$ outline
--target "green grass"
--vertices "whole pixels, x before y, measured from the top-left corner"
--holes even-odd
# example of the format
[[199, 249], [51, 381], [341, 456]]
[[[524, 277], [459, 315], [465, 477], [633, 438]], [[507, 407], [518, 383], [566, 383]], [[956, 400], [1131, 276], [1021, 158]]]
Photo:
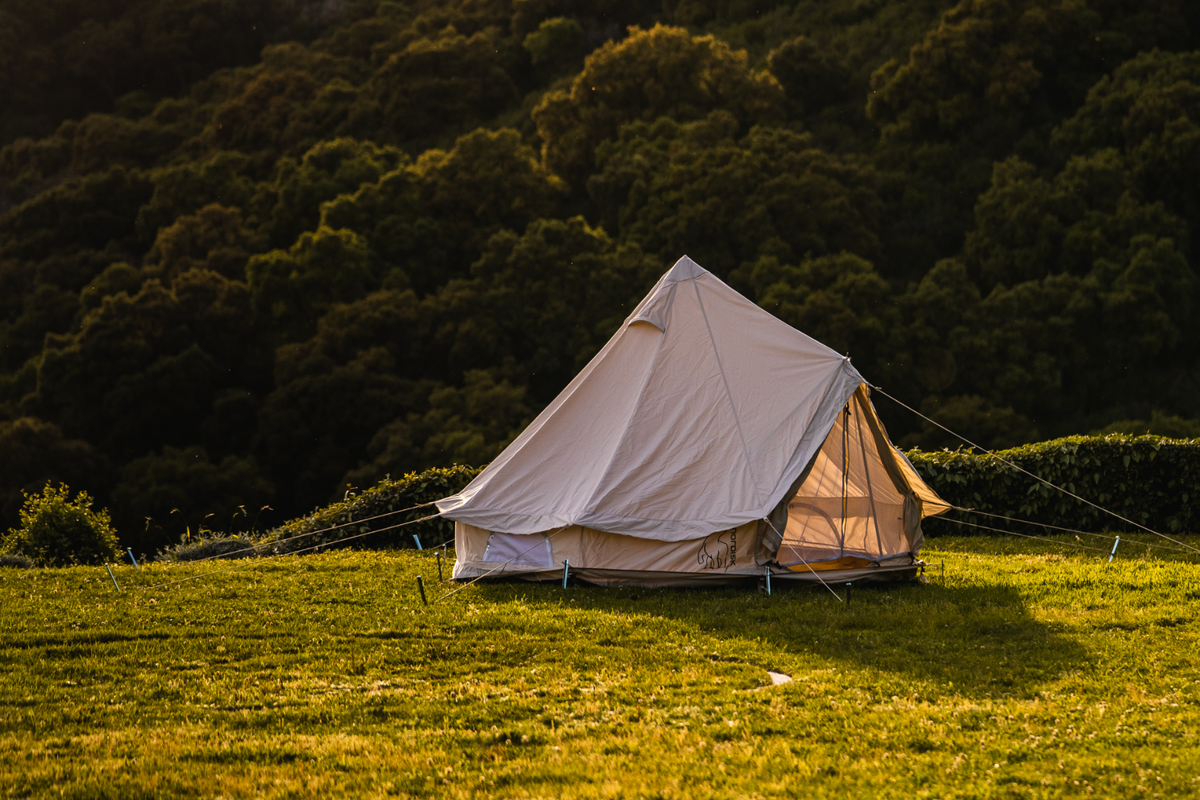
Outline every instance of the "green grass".
[[[820, 588], [784, 588], [769, 597], [750, 587], [714, 590], [621, 590], [512, 583], [476, 585], [427, 609], [416, 596], [415, 575], [423, 574], [431, 600], [444, 592], [431, 553], [340, 553], [237, 564], [232, 570], [160, 588], [143, 587], [217, 569], [212, 563], [118, 569], [119, 594], [103, 569], [0, 570], [0, 796], [133, 797], [189, 796], [812, 797], [935, 797], [1194, 796], [1200, 789], [1199, 566], [1149, 557], [1145, 547], [1128, 546], [1114, 563], [1033, 541], [942, 538], [927, 547], [931, 583], [854, 589], [847, 607]], [[767, 669], [790, 673], [794, 682], [772, 688]]]

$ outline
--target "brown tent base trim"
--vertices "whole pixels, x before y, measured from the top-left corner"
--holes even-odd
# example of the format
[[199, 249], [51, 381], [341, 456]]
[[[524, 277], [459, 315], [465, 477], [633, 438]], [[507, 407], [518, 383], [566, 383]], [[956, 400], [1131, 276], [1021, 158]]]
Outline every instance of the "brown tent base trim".
[[[727, 573], [723, 574], [571, 568], [569, 574], [571, 581], [577, 580], [600, 586], [614, 588], [714, 587], [749, 583], [765, 578], [765, 568], [755, 573]], [[925, 561], [914, 560], [898, 565], [893, 558], [892, 563], [849, 569], [838, 569], [801, 573], [785, 568], [771, 567], [772, 582], [781, 581], [831, 585], [852, 583], [856, 585], [909, 580], [916, 578], [925, 566]], [[499, 580], [517, 578], [529, 581], [563, 581], [563, 570], [543, 571], [497, 572], [490, 574], [487, 568], [460, 565], [453, 580], [466, 581], [482, 578]]]

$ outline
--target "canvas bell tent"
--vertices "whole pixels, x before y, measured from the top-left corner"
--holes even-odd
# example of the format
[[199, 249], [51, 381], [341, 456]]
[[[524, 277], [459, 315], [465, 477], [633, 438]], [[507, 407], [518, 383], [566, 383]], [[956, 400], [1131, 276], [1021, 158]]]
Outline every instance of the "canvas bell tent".
[[660, 280], [601, 351], [523, 433], [461, 492], [437, 503], [442, 516], [455, 520], [456, 579], [518, 575], [534, 579], [561, 578], [566, 561], [572, 575], [600, 584], [697, 584], [759, 576], [831, 581], [915, 574], [922, 540], [921, 519], [948, 509], [889, 441], [869, 399], [868, 386], [847, 358], [778, 320], [685, 256]]

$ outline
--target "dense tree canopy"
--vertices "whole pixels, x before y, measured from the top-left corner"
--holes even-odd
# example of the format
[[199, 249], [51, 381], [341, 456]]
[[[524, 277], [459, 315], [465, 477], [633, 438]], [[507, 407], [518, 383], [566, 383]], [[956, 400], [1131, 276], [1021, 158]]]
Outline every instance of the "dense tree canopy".
[[[594, 355], [665, 268], [686, 253], [774, 314], [851, 357], [864, 375], [948, 426], [987, 446], [1106, 429], [1192, 435], [1200, 428], [1200, 280], [1194, 238], [1200, 211], [1200, 6], [1180, 0], [796, 0], [624, 2], [609, 0], [376, 0], [334, 4], [311, 0], [13, 0], [0, 11], [0, 529], [15, 523], [22, 492], [65, 480], [110, 506], [124, 545], [151, 552], [188, 531], [272, 523], [391, 473], [493, 458]], [[881, 403], [897, 440], [929, 447], [956, 444], [944, 431]]]

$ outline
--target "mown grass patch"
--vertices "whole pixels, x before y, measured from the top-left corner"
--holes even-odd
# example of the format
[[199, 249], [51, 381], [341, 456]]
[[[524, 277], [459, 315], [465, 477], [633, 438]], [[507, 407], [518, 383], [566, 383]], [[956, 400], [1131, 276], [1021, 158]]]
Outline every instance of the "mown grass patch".
[[[622, 590], [519, 583], [479, 584], [426, 609], [416, 594], [415, 575], [424, 575], [431, 601], [451, 587], [437, 582], [433, 554], [412, 551], [328, 554], [229, 564], [157, 565], [116, 571], [124, 590], [118, 594], [103, 569], [4, 570], [0, 578], [0, 792], [8, 796], [482, 796], [519, 797], [870, 796], [1003, 797], [1192, 795], [1200, 784], [1197, 622], [1200, 567], [1131, 550], [1113, 562], [1046, 543], [942, 538], [929, 545], [930, 583], [854, 588], [847, 606], [820, 588], [782, 588], [769, 598], [751, 586], [714, 590]], [[772, 688], [766, 670], [788, 673], [794, 682]], [[148, 589], [142, 587], [217, 570], [199, 580]]]

